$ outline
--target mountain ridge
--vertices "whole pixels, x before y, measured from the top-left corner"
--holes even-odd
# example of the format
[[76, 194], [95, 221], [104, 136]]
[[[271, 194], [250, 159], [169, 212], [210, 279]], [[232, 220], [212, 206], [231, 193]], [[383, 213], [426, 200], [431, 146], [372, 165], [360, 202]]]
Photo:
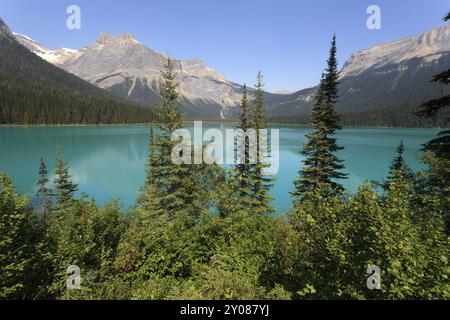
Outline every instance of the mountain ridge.
[[[336, 111], [343, 113], [365, 112], [404, 104], [417, 104], [436, 97], [442, 93], [441, 88], [429, 82], [434, 74], [450, 66], [450, 22], [440, 27], [429, 30], [419, 35], [376, 45], [354, 52], [341, 68], [339, 90], [341, 98]], [[160, 100], [158, 93], [160, 71], [167, 56], [145, 46], [128, 33], [115, 36], [107, 33], [101, 33], [94, 44], [73, 52], [54, 50], [43, 56], [51, 60], [52, 55], [60, 53], [61, 57], [52, 62], [62, 68], [117, 96], [146, 106], [159, 104]], [[174, 60], [178, 77], [181, 101], [188, 116], [221, 119], [237, 118], [242, 90], [242, 86], [226, 79], [223, 75], [199, 60]], [[266, 93], [268, 115], [272, 117], [306, 115], [311, 111], [317, 86], [290, 93]], [[36, 50], [29, 44], [30, 51]]]
[[[143, 45], [130, 34], [125, 33], [116, 36], [106, 33], [101, 33], [94, 44], [73, 53], [77, 57], [58, 57], [49, 61], [103, 89], [107, 90], [119, 97], [125, 98], [142, 105], [155, 105], [161, 101], [159, 96], [160, 74], [167, 56]], [[183, 104], [188, 107], [185, 111], [199, 115], [217, 117], [226, 113], [226, 108], [238, 106], [240, 99], [241, 87], [227, 80], [219, 73], [199, 60], [181, 60], [173, 59], [178, 77], [181, 99]], [[45, 59], [57, 51], [48, 50], [43, 53], [37, 52], [37, 46], [29, 43], [27, 47]], [[19, 36], [22, 43], [28, 39]], [[40, 44], [39, 47], [46, 48]]]
[[[431, 83], [432, 77], [443, 70], [450, 68], [450, 22], [440, 27], [429, 30], [420, 35], [376, 45], [356, 52], [346, 61], [340, 72], [339, 94], [340, 98], [335, 110], [341, 113], [350, 113], [382, 110], [401, 105], [414, 105], [418, 106], [423, 102], [449, 93], [450, 89]], [[314, 96], [318, 86], [300, 90], [292, 94], [284, 101], [269, 108], [269, 115], [274, 116], [287, 116], [308, 115], [312, 109]]]
[[153, 112], [112, 96], [110, 93], [44, 60], [17, 41], [4, 21], [0, 19], [0, 124], [86, 124], [115, 123], [132, 123], [149, 121], [153, 120]]

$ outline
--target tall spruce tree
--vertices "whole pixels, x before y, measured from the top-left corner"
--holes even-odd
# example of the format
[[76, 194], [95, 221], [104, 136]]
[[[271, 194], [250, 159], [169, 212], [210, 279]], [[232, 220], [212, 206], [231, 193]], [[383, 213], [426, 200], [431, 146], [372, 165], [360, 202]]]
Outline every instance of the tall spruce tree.
[[390, 173], [391, 173], [396, 170], [402, 170], [406, 166], [404, 158], [405, 147], [402, 140], [398, 146], [396, 152], [397, 150], [397, 154], [393, 161], [391, 166], [390, 169]]
[[179, 213], [185, 213], [191, 215], [196, 215], [200, 212], [194, 207], [196, 194], [196, 189], [193, 183], [193, 165], [185, 164], [175, 164], [172, 160], [172, 151], [174, 147], [179, 141], [172, 141], [172, 134], [175, 130], [183, 128], [182, 114], [180, 110], [180, 106], [178, 90], [178, 84], [176, 81], [175, 65], [171, 59], [167, 58], [162, 74], [162, 81], [160, 91], [160, 95], [163, 100], [158, 113], [159, 123], [158, 122], [159, 134], [154, 136], [156, 137], [152, 147], [158, 149], [158, 159], [152, 168], [152, 179], [159, 195], [160, 208], [166, 211], [168, 218], [172, 218]]
[[239, 197], [240, 206], [242, 210], [250, 212], [253, 204], [252, 196], [253, 196], [252, 166], [249, 162], [250, 154], [250, 143], [248, 138], [240, 136], [248, 131], [251, 127], [247, 87], [244, 83], [243, 89], [243, 93], [240, 107], [241, 111], [239, 119], [238, 129], [242, 130], [238, 134], [237, 143], [243, 142], [245, 146], [240, 146], [236, 145], [235, 154], [236, 159], [235, 174]]
[[58, 145], [57, 149], [55, 169], [54, 187], [54, 191], [52, 195], [54, 199], [55, 205], [57, 210], [61, 210], [70, 205], [73, 199], [74, 194], [78, 189], [78, 185], [72, 182], [67, 161], [64, 160], [60, 147]]
[[305, 145], [301, 153], [305, 156], [304, 167], [300, 172], [299, 178], [294, 182], [295, 188], [293, 195], [295, 204], [312, 194], [318, 188], [332, 194], [340, 193], [344, 190], [343, 186], [335, 180], [346, 179], [348, 176], [340, 171], [344, 168], [343, 161], [334, 154], [343, 148], [339, 146], [334, 136], [337, 130], [342, 129], [338, 123], [339, 117], [335, 111], [334, 108], [338, 100], [338, 65], [336, 57], [336, 37], [333, 36], [327, 67], [325, 72], [322, 76], [312, 112], [311, 119], [311, 124], [314, 128], [313, 132], [307, 135], [308, 142]]
[[39, 172], [38, 189], [37, 194], [39, 201], [40, 210], [45, 220], [49, 216], [51, 208], [51, 203], [50, 199], [51, 195], [51, 190], [47, 186], [49, 181], [47, 175], [47, 167], [42, 156], [40, 160]]
[[[264, 175], [264, 170], [268, 168], [268, 165], [264, 163], [262, 158], [260, 156], [261, 151], [267, 151], [260, 148], [263, 143], [267, 144], [267, 141], [261, 141], [266, 136], [261, 136], [260, 131], [267, 129], [267, 125], [265, 117], [265, 104], [263, 76], [261, 72], [258, 72], [256, 80], [253, 103], [254, 107], [253, 112], [253, 122], [252, 127], [256, 130], [257, 142], [257, 162], [252, 169], [253, 191], [253, 199], [252, 212], [258, 214], [265, 214], [272, 213], [276, 210], [269, 204], [272, 199], [269, 194], [270, 189], [273, 185], [273, 180], [270, 176]], [[272, 152], [268, 147], [267, 152]]]
[[147, 218], [159, 216], [162, 212], [159, 201], [159, 196], [157, 192], [156, 178], [156, 174], [155, 169], [158, 164], [159, 157], [157, 147], [155, 140], [155, 136], [153, 127], [151, 127], [150, 130], [148, 148], [148, 153], [146, 173], [146, 177], [142, 192], [139, 198], [139, 206], [142, 212], [141, 218]]
[[406, 163], [404, 159], [405, 147], [402, 140], [396, 149], [397, 155], [393, 160], [388, 174], [387, 180], [384, 182], [383, 187], [386, 192], [389, 188], [389, 185], [397, 181], [406, 179], [410, 182], [412, 182], [413, 174], [411, 170]]

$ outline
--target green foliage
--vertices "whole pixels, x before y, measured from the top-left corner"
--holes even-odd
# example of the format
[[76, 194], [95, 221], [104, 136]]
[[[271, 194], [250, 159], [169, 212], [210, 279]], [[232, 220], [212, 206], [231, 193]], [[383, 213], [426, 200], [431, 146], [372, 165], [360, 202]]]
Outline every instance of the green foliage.
[[51, 190], [46, 186], [49, 181], [47, 175], [47, 168], [42, 157], [41, 156], [40, 162], [39, 173], [38, 188], [37, 195], [39, 199], [39, 205], [40, 205], [39, 209], [41, 213], [42, 213], [44, 217], [48, 217], [50, 213], [51, 209], [51, 199], [50, 201], [51, 194]]
[[[252, 127], [256, 131], [257, 141], [257, 149], [256, 151], [257, 163], [253, 165], [252, 172], [253, 188], [252, 197], [253, 201], [251, 210], [253, 214], [270, 214], [276, 211], [270, 203], [272, 199], [269, 194], [270, 189], [273, 185], [271, 177], [264, 174], [264, 170], [268, 168], [268, 166], [260, 156], [260, 152], [266, 151], [261, 149], [263, 143], [270, 145], [266, 142], [263, 142], [263, 138], [260, 134], [260, 130], [268, 129], [265, 118], [265, 110], [264, 87], [262, 72], [258, 72], [257, 77], [254, 94], [253, 105], [254, 105]], [[269, 148], [267, 152], [271, 151]]]
[[342, 179], [346, 179], [347, 175], [340, 172], [344, 167], [341, 160], [334, 154], [343, 148], [338, 146], [336, 139], [333, 136], [340, 127], [338, 123], [339, 117], [333, 109], [338, 99], [338, 69], [336, 57], [336, 39], [334, 35], [331, 45], [330, 54], [326, 71], [321, 80], [310, 120], [315, 131], [307, 135], [308, 141], [301, 152], [305, 157], [304, 163], [305, 165], [300, 172], [299, 178], [294, 182], [295, 186], [295, 191], [291, 194], [295, 197], [294, 204], [299, 205], [302, 199], [309, 197], [318, 189], [328, 193], [340, 193], [345, 189], [335, 180]]
[[[241, 110], [238, 127], [240, 130], [236, 139], [235, 154], [236, 161], [235, 170], [235, 175], [237, 191], [239, 196], [239, 200], [240, 210], [243, 210], [251, 212], [253, 191], [253, 177], [252, 166], [250, 163], [250, 142], [248, 137], [244, 136], [252, 126], [249, 113], [249, 103], [246, 84], [244, 84], [243, 93], [240, 106]], [[236, 144], [244, 142], [244, 146], [239, 146]]]
[[225, 218], [211, 218], [209, 223], [214, 223], [215, 228], [218, 222], [221, 226], [217, 239], [209, 242], [214, 245], [210, 258], [198, 268], [195, 278], [199, 284], [201, 293], [209, 299], [266, 299], [269, 292], [274, 296], [283, 292], [281, 285], [277, 282], [272, 265], [276, 261], [280, 238], [276, 232], [278, 227], [275, 218], [265, 216], [249, 215], [243, 212], [230, 215]]
[[138, 200], [138, 207], [137, 209], [142, 217], [140, 218], [146, 220], [150, 219], [150, 215], [158, 216], [164, 213], [163, 212], [159, 199], [159, 196], [155, 177], [158, 172], [154, 169], [158, 163], [158, 158], [156, 142], [153, 127], [151, 127], [150, 132], [148, 148], [147, 168], [147, 172], [145, 183], [142, 188], [141, 193]]
[[296, 207], [290, 214], [289, 218], [297, 235], [297, 247], [293, 253], [295, 258], [293, 267], [295, 271], [292, 275], [294, 281], [292, 290], [303, 297], [317, 298], [321, 299], [328, 298], [339, 298], [342, 294], [342, 282], [346, 275], [345, 266], [348, 258], [345, 253], [345, 249], [348, 244], [346, 213], [345, 205], [340, 197], [334, 196], [323, 197], [323, 190], [317, 189], [313, 195], [303, 201], [301, 206]]
[[202, 173], [204, 166], [195, 166], [188, 164], [175, 164], [172, 158], [172, 151], [175, 145], [181, 142], [171, 138], [174, 131], [183, 128], [182, 116], [179, 103], [179, 95], [177, 89], [178, 85], [175, 79], [174, 65], [172, 60], [168, 58], [162, 73], [162, 82], [160, 93], [163, 101], [160, 107], [159, 114], [158, 133], [154, 132], [151, 139], [149, 148], [151, 153], [148, 160], [148, 164], [146, 184], [144, 188], [144, 193], [147, 192], [146, 199], [154, 198], [155, 193], [158, 197], [157, 203], [153, 203], [156, 210], [165, 215], [168, 219], [172, 219], [179, 214], [187, 215], [194, 219], [205, 209], [205, 203], [204, 198], [201, 193], [204, 185], [199, 183], [204, 176]]
[[15, 193], [12, 180], [0, 171], [0, 214], [1, 218], [0, 223], [0, 299], [19, 299], [24, 297], [24, 289], [26, 285], [23, 280], [25, 279], [31, 263], [29, 238], [30, 232], [29, 217], [30, 213], [29, 198]]
[[[59, 216], [53, 218], [50, 228], [56, 247], [53, 254], [54, 272], [54, 277], [51, 287], [52, 294], [63, 299], [74, 298], [80, 298], [95, 291], [100, 284], [109, 280], [115, 270], [114, 264], [120, 239], [124, 230], [119, 211], [116, 204], [110, 204], [103, 208], [99, 209], [94, 202], [82, 198], [74, 201], [62, 210]], [[81, 268], [83, 290], [71, 292], [66, 290], [66, 268], [71, 265], [75, 265]]]
[[[297, 266], [302, 271], [296, 279], [297, 285], [296, 292], [301, 297], [321, 299], [428, 299], [449, 297], [448, 238], [445, 234], [442, 218], [425, 216], [425, 212], [414, 207], [413, 186], [407, 179], [392, 182], [386, 195], [380, 198], [368, 185], [361, 187], [355, 196], [344, 202], [336, 198], [321, 198], [320, 193], [316, 194], [315, 200], [305, 201], [301, 209], [294, 211], [291, 215], [291, 220], [299, 238], [299, 244]], [[367, 268], [373, 264], [381, 268], [381, 290], [368, 290], [366, 286]]]
[[[265, 110], [264, 87], [261, 71], [257, 76], [257, 82], [255, 86], [254, 97], [253, 102], [254, 108], [250, 111], [247, 88], [245, 84], [241, 101], [241, 111], [237, 128], [240, 129], [235, 140], [235, 150], [234, 182], [235, 194], [229, 194], [230, 197], [237, 196], [238, 210], [248, 212], [248, 214], [272, 214], [275, 210], [270, 203], [272, 199], [269, 194], [270, 189], [272, 185], [272, 178], [264, 174], [264, 171], [268, 166], [260, 156], [260, 152], [270, 152], [270, 148], [266, 151], [261, 149], [263, 142], [260, 130], [268, 129], [264, 118]], [[249, 141], [252, 139], [247, 134], [252, 132], [254, 129], [256, 141]], [[256, 143], [256, 149], [251, 143]], [[241, 143], [245, 145], [237, 145]]]
[[386, 191], [388, 191], [392, 183], [396, 183], [405, 179], [411, 184], [415, 178], [413, 173], [406, 163], [403, 156], [405, 151], [405, 147], [402, 140], [397, 149], [397, 155], [393, 160], [386, 180], [380, 184], [382, 188]]
[[[395, 128], [399, 127], [408, 128], [427, 128], [446, 127], [448, 123], [449, 110], [440, 110], [432, 117], [423, 117], [416, 114], [417, 109], [421, 102], [420, 100], [417, 104], [413, 103], [406, 103], [395, 105], [389, 107], [383, 106], [377, 106], [377, 110], [361, 112], [345, 112], [339, 113], [340, 119], [339, 123], [345, 127], [390, 127]], [[297, 125], [310, 125], [310, 116], [302, 115], [290, 117], [275, 117], [273, 116], [268, 119], [270, 123], [277, 123]]]
[[417, 200], [417, 206], [427, 210], [429, 215], [434, 215], [441, 216], [444, 220], [446, 224], [447, 234], [450, 235], [450, 160], [436, 156], [431, 152], [427, 152], [422, 155], [423, 162], [427, 165], [427, 169], [418, 173], [418, 182], [416, 186]]
[[69, 168], [67, 162], [63, 159], [62, 150], [58, 147], [57, 149], [55, 170], [54, 187], [54, 192], [52, 195], [56, 207], [56, 211], [59, 211], [70, 205], [74, 194], [77, 190], [78, 186], [71, 181], [71, 176], [69, 172]]

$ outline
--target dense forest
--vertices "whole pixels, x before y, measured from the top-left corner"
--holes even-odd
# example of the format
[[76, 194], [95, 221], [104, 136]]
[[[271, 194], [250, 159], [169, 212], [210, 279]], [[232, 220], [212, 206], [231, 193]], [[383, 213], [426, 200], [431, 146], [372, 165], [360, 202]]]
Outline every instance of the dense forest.
[[[430, 117], [424, 117], [417, 114], [420, 104], [415, 105], [402, 105], [390, 108], [374, 111], [370, 111], [355, 113], [340, 113], [340, 124], [345, 127], [381, 127], [426, 128], [443, 128], [447, 126], [449, 114], [448, 110], [442, 110]], [[304, 116], [299, 116], [295, 117], [271, 117], [268, 121], [272, 123], [287, 124], [293, 124], [308, 125], [310, 122], [310, 117]]]
[[[174, 142], [170, 132], [183, 127], [173, 66], [169, 58], [163, 72], [158, 130], [150, 130], [146, 179], [135, 206], [124, 212], [116, 202], [100, 207], [86, 195], [74, 197], [78, 186], [71, 181], [70, 168], [58, 149], [54, 180], [50, 185], [44, 158], [40, 164], [35, 201], [15, 191], [13, 181], [4, 173], [0, 173], [0, 298], [5, 299], [450, 299], [449, 239], [450, 214], [450, 145], [445, 132], [425, 146], [421, 156], [426, 169], [414, 173], [402, 159], [404, 148], [401, 141], [388, 175], [384, 181], [363, 184], [355, 194], [349, 194], [340, 183], [345, 178], [345, 163], [334, 154], [341, 148], [334, 134], [340, 129], [340, 118], [333, 109], [338, 99], [337, 82], [336, 41], [333, 37], [327, 67], [321, 81], [310, 120], [313, 128], [304, 147], [298, 145], [306, 160], [295, 182], [292, 209], [284, 215], [274, 216], [269, 191], [273, 182], [271, 178], [262, 174], [264, 166], [259, 160], [256, 165], [245, 162], [227, 169], [214, 165], [176, 165], [170, 159]], [[238, 128], [265, 128], [263, 78], [258, 74], [254, 97], [251, 101], [244, 90]], [[81, 289], [69, 290], [66, 285], [67, 268], [73, 264], [81, 269]], [[380, 290], [368, 290], [368, 268], [374, 265], [381, 269]], [[423, 106], [423, 113], [439, 110], [435, 102]]]
[[140, 107], [118, 99], [112, 96], [105, 91], [43, 60], [13, 39], [7, 35], [0, 35], [0, 124], [98, 124], [121, 123], [144, 123], [153, 121], [153, 112], [148, 108]]

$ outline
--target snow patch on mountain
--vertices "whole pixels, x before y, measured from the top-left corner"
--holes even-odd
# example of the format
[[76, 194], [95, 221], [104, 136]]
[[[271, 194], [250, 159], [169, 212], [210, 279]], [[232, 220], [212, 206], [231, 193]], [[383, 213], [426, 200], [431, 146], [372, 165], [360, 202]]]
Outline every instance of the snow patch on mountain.
[[31, 51], [43, 59], [51, 63], [59, 66], [67, 62], [75, 59], [79, 57], [84, 51], [66, 48], [62, 48], [57, 50], [51, 50], [47, 48], [38, 42], [25, 35], [18, 33], [13, 33], [15, 37], [20, 43], [26, 47]]

